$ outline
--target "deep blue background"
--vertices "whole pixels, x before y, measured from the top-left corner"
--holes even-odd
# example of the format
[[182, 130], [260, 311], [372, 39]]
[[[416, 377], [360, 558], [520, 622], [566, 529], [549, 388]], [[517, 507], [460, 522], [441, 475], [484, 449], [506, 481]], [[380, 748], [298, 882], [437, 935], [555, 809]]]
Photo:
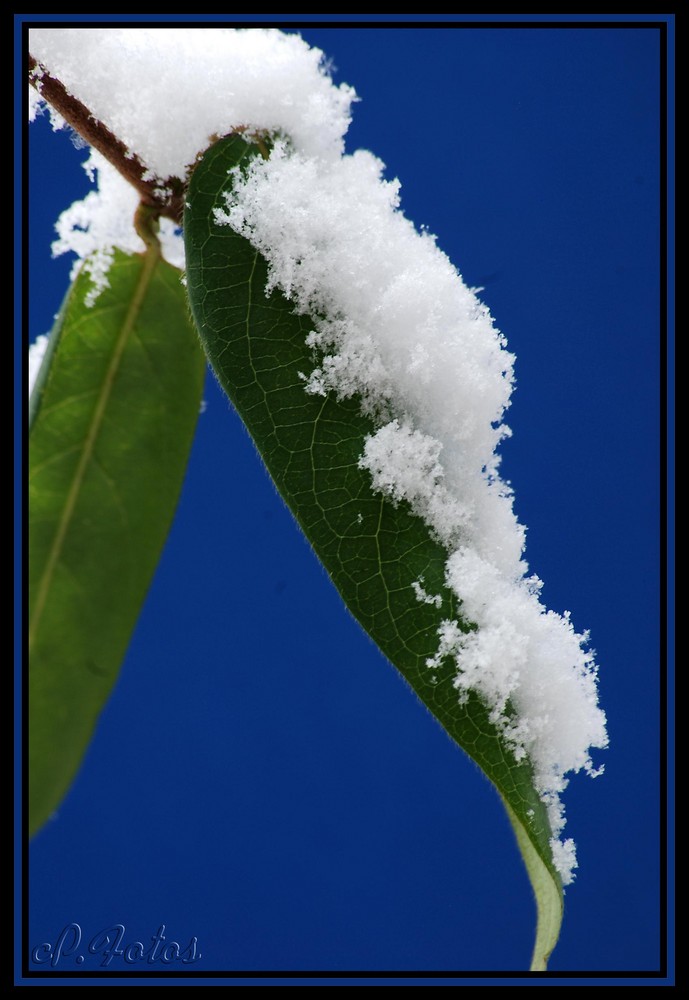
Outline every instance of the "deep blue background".
[[[521, 970], [528, 967], [535, 920], [530, 888], [506, 818], [493, 788], [447, 737], [352, 620], [282, 504], [227, 402], [211, 380], [176, 520], [112, 699], [106, 707], [81, 772], [58, 813], [33, 842], [30, 857], [30, 946], [55, 939], [66, 924], [78, 921], [87, 939], [115, 922], [127, 925], [126, 940], [148, 940], [161, 924], [182, 944], [197, 935], [202, 956], [193, 971], [414, 971]], [[659, 954], [659, 35], [655, 28], [522, 28], [304, 29], [306, 40], [322, 48], [360, 95], [347, 146], [371, 148], [402, 181], [403, 209], [418, 225], [426, 224], [470, 284], [486, 286], [482, 296], [517, 356], [518, 386], [508, 418], [515, 436], [503, 446], [503, 474], [514, 483], [518, 515], [529, 526], [527, 554], [531, 568], [544, 579], [547, 606], [571, 610], [576, 628], [590, 628], [600, 664], [600, 688], [612, 738], [603, 778], [574, 778], [565, 800], [581, 866], [567, 893], [565, 921], [551, 971], [638, 971], [658, 968]], [[86, 155], [42, 120], [30, 128], [30, 324], [32, 338], [48, 329], [66, 288], [70, 261], [50, 261], [52, 226], [60, 210], [89, 189], [79, 165]]]

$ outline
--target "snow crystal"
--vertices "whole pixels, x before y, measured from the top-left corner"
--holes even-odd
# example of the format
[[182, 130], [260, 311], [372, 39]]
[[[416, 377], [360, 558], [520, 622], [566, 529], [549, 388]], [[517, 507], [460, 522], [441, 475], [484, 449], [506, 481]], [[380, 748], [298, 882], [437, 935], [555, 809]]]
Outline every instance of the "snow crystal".
[[432, 595], [427, 592], [423, 586], [424, 578], [422, 575], [419, 579], [412, 582], [412, 588], [418, 601], [434, 606], [439, 609], [442, 605], [442, 595]]
[[[400, 182], [383, 180], [384, 165], [369, 152], [342, 155], [354, 90], [331, 83], [320, 50], [310, 48], [298, 37], [273, 30], [106, 28], [32, 28], [31, 53], [125, 143], [157, 178], [181, 177], [214, 137], [242, 126], [275, 134], [270, 159], [256, 158], [244, 176], [235, 171], [232, 190], [215, 220], [244, 234], [269, 262], [269, 288], [280, 288], [299, 312], [318, 317], [307, 340], [318, 360], [311, 372], [301, 373], [306, 393], [357, 397], [376, 428], [365, 442], [359, 465], [370, 473], [372, 488], [422, 517], [447, 551], [446, 584], [462, 602], [463, 613], [476, 630], [446, 618], [438, 629], [436, 653], [426, 661], [432, 671], [449, 658], [455, 663], [457, 699], [467, 701], [469, 691], [478, 692], [517, 759], [529, 758], [553, 828], [553, 859], [565, 883], [571, 880], [576, 858], [573, 841], [560, 839], [565, 817], [560, 797], [571, 771], [594, 772], [588, 749], [607, 745], [604, 714], [597, 705], [596, 668], [585, 634], [574, 631], [568, 615], [547, 611], [540, 601], [540, 584], [523, 559], [525, 532], [514, 515], [512, 489], [500, 479], [498, 447], [510, 431], [503, 421], [512, 390], [514, 360], [488, 312], [426, 231], [418, 232], [399, 210]], [[142, 249], [130, 225], [138, 197], [94, 154], [90, 166], [98, 172], [99, 189], [61, 216], [55, 252], [74, 251], [80, 256], [115, 245]], [[408, 581], [418, 600], [442, 606], [440, 596], [428, 595], [420, 578]], [[180, 245], [173, 228], [164, 235], [172, 255]]]

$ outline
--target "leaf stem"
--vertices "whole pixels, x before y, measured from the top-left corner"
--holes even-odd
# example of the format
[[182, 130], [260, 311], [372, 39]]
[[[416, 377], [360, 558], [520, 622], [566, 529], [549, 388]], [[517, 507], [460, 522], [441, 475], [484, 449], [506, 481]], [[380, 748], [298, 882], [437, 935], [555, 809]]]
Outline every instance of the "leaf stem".
[[144, 204], [156, 209], [158, 214], [179, 223], [183, 213], [183, 181], [176, 177], [162, 179], [154, 177], [144, 162], [135, 154], [100, 121], [94, 117], [86, 106], [69, 92], [61, 81], [51, 75], [33, 56], [29, 54], [29, 81], [42, 96], [88, 144], [100, 152], [138, 192]]
[[501, 793], [502, 800], [517, 840], [534, 893], [537, 909], [537, 930], [530, 970], [532, 972], [546, 972], [549, 958], [558, 940], [563, 914], [563, 901], [561, 884], [543, 862], [522, 823]]

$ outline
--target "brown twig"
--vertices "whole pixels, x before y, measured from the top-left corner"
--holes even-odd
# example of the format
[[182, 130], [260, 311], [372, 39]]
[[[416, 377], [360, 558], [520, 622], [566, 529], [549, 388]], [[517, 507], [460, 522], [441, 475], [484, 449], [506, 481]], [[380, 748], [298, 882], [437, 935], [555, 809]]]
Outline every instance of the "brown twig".
[[62, 82], [53, 77], [34, 57], [29, 55], [29, 80], [42, 96], [86, 142], [102, 154], [140, 194], [142, 202], [156, 210], [157, 214], [169, 218], [179, 225], [183, 212], [183, 181], [175, 177], [162, 180], [151, 177], [151, 173], [139, 157], [130, 153], [122, 142], [101, 122], [93, 116], [85, 105], [67, 91]]

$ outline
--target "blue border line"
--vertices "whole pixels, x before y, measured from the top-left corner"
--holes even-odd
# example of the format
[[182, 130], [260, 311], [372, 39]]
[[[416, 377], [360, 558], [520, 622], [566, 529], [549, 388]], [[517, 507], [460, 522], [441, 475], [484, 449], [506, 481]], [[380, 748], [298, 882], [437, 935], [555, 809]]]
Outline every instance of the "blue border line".
[[[674, 801], [671, 796], [674, 785], [674, 635], [674, 471], [675, 271], [675, 175], [674, 92], [675, 70], [675, 14], [606, 15], [406, 15], [279, 15], [279, 22], [264, 14], [259, 22], [255, 15], [153, 15], [103, 14], [89, 17], [89, 24], [154, 23], [187, 24], [191, 22], [240, 25], [279, 24], [287, 26], [408, 27], [497, 27], [525, 25], [531, 27], [665, 26], [667, 33], [667, 217], [666, 240], [667, 281], [666, 296], [668, 333], [666, 387], [667, 452], [667, 517], [668, 539], [666, 568], [668, 595], [667, 621], [668, 685], [666, 744], [668, 755], [667, 781], [668, 823], [667, 856], [668, 861], [667, 894], [668, 908], [667, 975], [561, 975], [469, 975], [451, 978], [384, 975], [380, 977], [336, 976], [288, 976], [224, 977], [216, 975], [184, 977], [184, 985], [526, 985], [537, 986], [580, 985], [674, 985]], [[22, 583], [22, 484], [24, 467], [22, 429], [26, 362], [22, 334], [25, 316], [21, 270], [15, 265], [15, 314], [14, 413], [15, 423], [14, 484], [15, 506], [15, 585], [19, 594]], [[23, 871], [21, 792], [22, 721], [21, 708], [21, 656], [15, 658], [15, 869], [15, 926], [22, 929], [25, 916]], [[107, 973], [100, 977], [22, 976], [22, 934], [17, 934], [14, 960], [15, 986], [79, 986], [108, 985], [170, 985], [170, 977], [125, 977]], [[19, 86], [14, 121], [15, 156], [14, 203], [14, 262], [23, 262], [25, 250], [22, 227], [23, 217], [24, 90]], [[80, 15], [14, 14], [14, 43], [15, 69], [23, 67], [23, 25], [85, 23]], [[15, 650], [21, 651], [22, 621], [15, 613]]]

